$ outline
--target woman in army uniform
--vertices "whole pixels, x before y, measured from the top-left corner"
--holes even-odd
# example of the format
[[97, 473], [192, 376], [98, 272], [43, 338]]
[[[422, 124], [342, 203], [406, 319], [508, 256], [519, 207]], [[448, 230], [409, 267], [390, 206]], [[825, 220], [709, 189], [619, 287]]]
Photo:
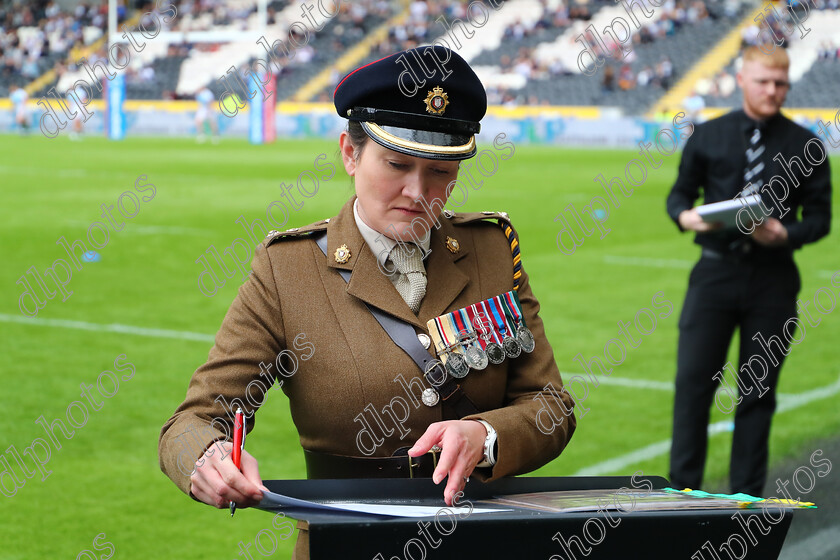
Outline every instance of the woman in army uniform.
[[[311, 478], [430, 477], [438, 484], [446, 480], [442, 498], [450, 506], [471, 475], [485, 481], [535, 470], [561, 454], [575, 428], [572, 398], [565, 392], [528, 278], [520, 263], [518, 240], [504, 213], [456, 214], [443, 208], [459, 173], [459, 162], [476, 155], [475, 134], [486, 111], [486, 94], [480, 81], [462, 57], [442, 47], [426, 47], [395, 54], [355, 70], [340, 82], [334, 94], [336, 109], [350, 123], [338, 140], [343, 165], [355, 183], [355, 194], [333, 218], [282, 233], [272, 232], [256, 251], [251, 274], [228, 311], [206, 363], [194, 373], [185, 400], [163, 428], [160, 440], [161, 469], [186, 493], [207, 504], [224, 508], [232, 501], [242, 508], [260, 502], [262, 484], [255, 457], [243, 451], [241, 474], [231, 461], [232, 402], [243, 405], [249, 434], [269, 383], [278, 380], [287, 396]], [[308, 539], [303, 523], [295, 557], [306, 557]], [[280, 357], [290, 349], [302, 350], [292, 368]], [[540, 418], [546, 403], [555, 403], [551, 425]], [[201, 445], [184, 446], [185, 433]]]

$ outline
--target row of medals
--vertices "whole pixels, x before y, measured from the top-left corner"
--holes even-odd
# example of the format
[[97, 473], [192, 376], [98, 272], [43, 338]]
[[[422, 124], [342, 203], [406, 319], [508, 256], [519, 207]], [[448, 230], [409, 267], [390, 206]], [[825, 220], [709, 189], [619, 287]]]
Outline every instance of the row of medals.
[[[445, 348], [439, 351], [439, 355], [448, 354], [445, 366], [447, 373], [457, 379], [463, 378], [469, 373], [470, 369], [481, 370], [485, 369], [489, 363], [498, 364], [502, 363], [506, 357], [515, 358], [519, 356], [521, 352], [532, 353], [535, 347], [535, 340], [530, 330], [518, 321], [513, 337], [506, 330], [503, 334], [502, 345], [491, 340], [489, 332], [483, 331], [480, 336], [485, 343], [484, 350], [478, 343], [478, 337], [474, 332], [466, 333], [459, 335], [457, 344]], [[422, 402], [428, 406], [435, 406], [439, 401], [439, 394], [434, 388], [425, 388], [421, 398]], [[463, 353], [455, 352], [455, 348], [461, 348]]]
[[[444, 367], [452, 377], [460, 379], [464, 377], [469, 373], [470, 369], [481, 370], [485, 369], [489, 363], [498, 364], [502, 363], [506, 357], [515, 358], [519, 356], [523, 350], [528, 354], [535, 349], [535, 340], [530, 330], [519, 322], [516, 326], [514, 336], [510, 335], [508, 331], [504, 331], [502, 344], [491, 341], [489, 332], [483, 331], [480, 336], [485, 343], [485, 350], [478, 343], [478, 336], [473, 332], [465, 333], [460, 335], [457, 344], [443, 349], [440, 354], [449, 354]], [[455, 348], [460, 348], [462, 352], [456, 352]]]

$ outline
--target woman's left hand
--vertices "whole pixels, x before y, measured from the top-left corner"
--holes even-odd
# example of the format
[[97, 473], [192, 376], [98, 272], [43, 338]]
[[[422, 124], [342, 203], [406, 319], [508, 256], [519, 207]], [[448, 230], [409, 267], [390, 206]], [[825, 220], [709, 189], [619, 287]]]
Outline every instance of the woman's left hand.
[[432, 477], [435, 484], [439, 484], [448, 475], [447, 485], [444, 490], [444, 500], [447, 505], [452, 506], [455, 495], [463, 489], [468, 478], [476, 466], [483, 459], [484, 442], [488, 431], [481, 423], [473, 420], [455, 420], [432, 423], [407, 453], [414, 458], [424, 454], [436, 445], [442, 449], [439, 461]]

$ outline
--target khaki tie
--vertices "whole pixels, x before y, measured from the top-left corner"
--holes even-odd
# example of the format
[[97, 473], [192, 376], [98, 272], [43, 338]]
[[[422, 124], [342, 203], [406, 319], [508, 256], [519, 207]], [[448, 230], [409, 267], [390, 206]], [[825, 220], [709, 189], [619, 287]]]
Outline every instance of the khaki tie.
[[422, 258], [422, 251], [414, 244], [408, 244], [398, 243], [389, 254], [389, 258], [394, 264], [400, 274], [394, 283], [397, 290], [415, 314], [419, 310], [420, 304], [426, 292], [427, 279]]

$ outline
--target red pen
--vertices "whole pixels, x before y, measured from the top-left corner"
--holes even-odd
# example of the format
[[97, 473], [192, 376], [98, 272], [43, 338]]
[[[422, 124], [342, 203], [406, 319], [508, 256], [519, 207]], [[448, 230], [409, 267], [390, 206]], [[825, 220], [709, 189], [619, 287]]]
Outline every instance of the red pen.
[[[241, 407], [236, 409], [235, 417], [232, 456], [232, 460], [236, 468], [241, 471], [241, 454], [244, 450], [245, 438], [245, 430], [244, 415]], [[236, 506], [235, 502], [230, 501], [230, 515], [233, 516], [235, 512]]]

